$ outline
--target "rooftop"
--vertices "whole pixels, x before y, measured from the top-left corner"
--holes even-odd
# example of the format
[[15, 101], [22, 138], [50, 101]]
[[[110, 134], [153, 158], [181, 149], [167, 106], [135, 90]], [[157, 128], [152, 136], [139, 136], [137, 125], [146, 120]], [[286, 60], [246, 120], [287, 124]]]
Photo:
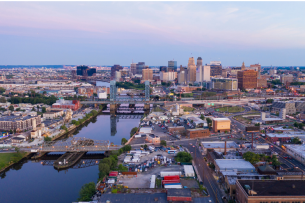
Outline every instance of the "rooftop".
[[221, 170], [225, 170], [242, 169], [250, 169], [255, 171], [255, 167], [249, 162], [244, 160], [245, 159], [216, 159], [215, 161], [218, 166], [220, 169]]
[[162, 203], [167, 203], [167, 197], [166, 193], [154, 193], [150, 194], [144, 193], [141, 194], [137, 193], [126, 193], [124, 194], [103, 194], [100, 198], [98, 202], [100, 203], [105, 202], [108, 200], [112, 203], [122, 203], [120, 202], [129, 203], [144, 203], [142, 202], [149, 203], [157, 203], [155, 202]]
[[[223, 141], [213, 141], [209, 142], [201, 142], [202, 146], [205, 148], [224, 148], [225, 146], [225, 142]], [[239, 148], [239, 144], [238, 146], [234, 141], [227, 141], [226, 147], [229, 148]]]
[[305, 185], [305, 181], [301, 180], [238, 180], [238, 181], [243, 188], [248, 194], [249, 195], [248, 189], [252, 190], [256, 192], [256, 194], [251, 194], [251, 196], [305, 196], [304, 189]]
[[24, 116], [18, 116], [12, 115], [10, 116], [4, 116], [0, 118], [0, 121], [22, 121], [33, 118], [33, 117], [37, 117], [36, 116], [32, 116], [28, 115]]
[[228, 118], [213, 118], [213, 120], [218, 121], [230, 121], [230, 119]]
[[171, 197], [172, 196], [179, 197], [177, 196], [182, 197], [191, 197], [191, 190], [189, 188], [186, 188], [182, 189], [168, 189], [167, 192], [167, 196]]

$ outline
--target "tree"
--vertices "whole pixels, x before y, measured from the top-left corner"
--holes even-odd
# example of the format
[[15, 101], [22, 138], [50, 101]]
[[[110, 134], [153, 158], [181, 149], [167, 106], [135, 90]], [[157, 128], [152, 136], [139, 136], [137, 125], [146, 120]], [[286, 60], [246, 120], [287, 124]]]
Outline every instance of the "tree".
[[47, 136], [45, 138], [44, 136], [44, 141], [52, 141], [52, 138]]
[[131, 129], [130, 134], [131, 138], [138, 130], [138, 129], [139, 128], [135, 127]]
[[0, 97], [0, 103], [6, 103], [7, 102], [5, 98], [6, 97]]
[[9, 132], [11, 134], [13, 134], [13, 130], [11, 128]]
[[0, 87], [0, 92], [1, 94], [6, 91], [3, 87]]
[[127, 144], [127, 139], [126, 138], [122, 138], [121, 143], [123, 146], [126, 142]]
[[145, 150], [149, 147], [145, 144], [144, 147]]
[[161, 140], [161, 143], [160, 143], [162, 146], [166, 146], [167, 145], [165, 140]]
[[10, 111], [14, 111], [14, 106], [12, 105], [10, 105], [9, 108]]
[[118, 169], [120, 171], [128, 171], [128, 168], [123, 166], [122, 164], [119, 164]]
[[108, 164], [100, 162], [99, 165], [99, 171], [103, 172], [107, 174], [108, 174], [110, 170], [110, 166]]
[[95, 183], [93, 182], [89, 182], [91, 183], [88, 183], [82, 186], [81, 191], [80, 189], [78, 201], [89, 201], [93, 200], [90, 198], [95, 194], [96, 190], [95, 187]]
[[295, 137], [292, 139], [292, 143], [295, 144], [301, 144], [302, 143], [299, 138], [300, 137]]
[[243, 158], [247, 161], [248, 161], [252, 164], [254, 164], [260, 161], [260, 157], [259, 155], [252, 152], [247, 152], [243, 154]]
[[35, 108], [33, 106], [32, 111], [35, 111]]
[[208, 126], [211, 126], [212, 122], [212, 120], [210, 118], [206, 118], [206, 119]]
[[40, 108], [38, 104], [37, 106], [37, 111], [39, 111], [39, 107]]
[[46, 111], [46, 107], [42, 107], [42, 113], [45, 113]]
[[191, 154], [190, 154], [186, 152], [179, 152], [176, 157], [177, 158], [175, 158], [177, 162], [191, 162], [192, 158]]
[[201, 114], [200, 117], [200, 119], [204, 120], [204, 118], [205, 118], [203, 114]]

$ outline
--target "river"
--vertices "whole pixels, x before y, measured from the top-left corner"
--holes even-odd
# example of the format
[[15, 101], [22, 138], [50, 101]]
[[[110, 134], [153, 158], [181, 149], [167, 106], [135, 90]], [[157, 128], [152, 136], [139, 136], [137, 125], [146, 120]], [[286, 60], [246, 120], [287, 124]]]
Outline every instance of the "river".
[[[79, 191], [84, 184], [92, 181], [96, 183], [98, 178], [98, 165], [77, 169], [69, 169], [61, 171], [57, 171], [51, 166], [42, 165], [40, 162], [35, 162], [31, 160], [25, 160], [24, 162], [17, 164], [1, 175], [0, 184], [0, 202], [18, 203], [22, 202], [39, 203], [43, 202], [46, 203], [69, 203], [77, 200]], [[140, 119], [117, 119], [117, 117], [110, 117], [110, 115], [100, 115], [85, 126], [72, 134], [77, 137], [84, 137], [99, 140], [108, 140], [116, 144], [120, 144], [122, 137], [127, 139], [130, 137], [129, 133], [132, 128], [138, 126]]]

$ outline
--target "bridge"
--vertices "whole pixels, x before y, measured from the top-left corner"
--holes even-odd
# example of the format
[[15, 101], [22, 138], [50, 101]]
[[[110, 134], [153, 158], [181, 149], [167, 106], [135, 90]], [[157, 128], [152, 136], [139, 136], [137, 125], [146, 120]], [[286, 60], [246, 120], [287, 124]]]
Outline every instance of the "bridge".
[[109, 142], [110, 141], [98, 140], [89, 139], [87, 138], [74, 137], [72, 138], [68, 138], [63, 140], [53, 141], [45, 141], [38, 149], [39, 152], [78, 152], [99, 151], [109, 151], [118, 150], [122, 147], [121, 145], [117, 145], [111, 146]]
[[[100, 164], [99, 163], [100, 159], [80, 159], [79, 162], [69, 168], [76, 169], [84, 168], [96, 165]], [[54, 166], [54, 164], [55, 160], [41, 160], [40, 163], [44, 166]]]

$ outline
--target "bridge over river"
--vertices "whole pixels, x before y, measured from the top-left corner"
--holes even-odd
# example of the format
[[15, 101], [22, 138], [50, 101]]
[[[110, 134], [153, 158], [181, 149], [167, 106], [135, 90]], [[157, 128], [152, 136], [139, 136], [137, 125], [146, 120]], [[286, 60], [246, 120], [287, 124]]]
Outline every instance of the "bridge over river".
[[85, 138], [78, 137], [74, 137], [72, 138], [68, 138], [63, 140], [53, 141], [47, 141], [42, 144], [38, 149], [39, 152], [79, 152], [98, 151], [109, 151], [118, 150], [123, 146], [119, 145], [112, 145], [108, 142], [110, 141], [100, 140], [96, 140]]

